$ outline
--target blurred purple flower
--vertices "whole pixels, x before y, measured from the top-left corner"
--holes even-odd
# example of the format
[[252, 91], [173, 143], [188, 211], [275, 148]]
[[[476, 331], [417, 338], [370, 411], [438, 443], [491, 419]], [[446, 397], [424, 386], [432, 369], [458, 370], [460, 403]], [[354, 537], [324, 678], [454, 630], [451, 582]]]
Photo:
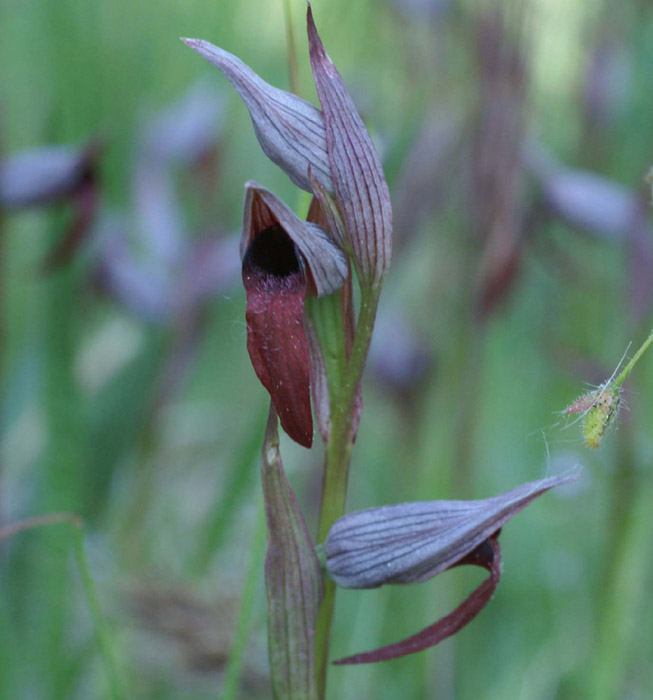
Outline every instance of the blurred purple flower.
[[631, 311], [634, 321], [641, 321], [649, 312], [653, 303], [653, 228], [651, 224], [651, 210], [648, 197], [640, 195], [632, 223], [629, 229], [626, 244], [628, 255], [630, 272], [628, 276]]
[[184, 245], [178, 259], [172, 264], [162, 266], [149, 247], [136, 256], [127, 234], [130, 228], [126, 217], [113, 213], [105, 213], [96, 229], [95, 235], [99, 252], [96, 279], [98, 286], [131, 312], [150, 321], [163, 323], [203, 301], [208, 300], [234, 287], [239, 277], [240, 269], [238, 254], [239, 237], [235, 233], [222, 237], [203, 237], [195, 239], [191, 245]]
[[23, 151], [0, 161], [0, 210], [16, 211], [27, 208], [49, 206], [60, 203], [69, 203], [72, 208], [72, 216], [64, 232], [43, 263], [43, 270], [54, 269], [68, 262], [77, 252], [86, 239], [98, 209], [99, 195], [98, 181], [99, 161], [104, 145], [99, 139], [93, 139], [83, 146], [50, 146]]
[[72, 198], [90, 179], [94, 179], [102, 146], [99, 141], [93, 140], [83, 146], [48, 146], [25, 150], [0, 160], [0, 207], [9, 210], [45, 206]]
[[623, 241], [636, 218], [639, 198], [636, 193], [611, 179], [593, 172], [577, 169], [572, 169], [558, 163], [550, 153], [537, 143], [530, 143], [526, 151], [525, 160], [527, 168], [541, 186], [545, 203], [551, 212], [567, 224], [600, 239], [617, 241]]
[[521, 262], [524, 236], [524, 205], [522, 193], [522, 152], [530, 70], [528, 22], [524, 16], [524, 3], [517, 3], [510, 13], [502, 3], [493, 3], [476, 17], [476, 45], [479, 86], [479, 105], [472, 142], [470, 208], [475, 218], [476, 227], [483, 241], [483, 249], [478, 277], [477, 310], [481, 318], [488, 316], [507, 295], [514, 285]]
[[451, 8], [452, 4], [452, 0], [388, 0], [389, 4], [395, 8], [399, 13], [408, 19], [418, 21], [422, 21], [432, 19], [437, 19], [446, 14]]
[[631, 189], [609, 178], [590, 171], [568, 168], [558, 163], [550, 153], [537, 143], [530, 143], [525, 154], [526, 166], [541, 186], [544, 203], [550, 213], [568, 225], [600, 240], [624, 245], [628, 253], [630, 270], [628, 280], [630, 288], [631, 312], [634, 319], [641, 319], [650, 309], [653, 298], [653, 231], [649, 204], [643, 190]]
[[577, 170], [559, 171], [544, 181], [544, 195], [553, 212], [567, 223], [601, 238], [611, 240], [624, 238], [633, 219], [637, 201], [635, 195], [625, 187], [607, 178], [590, 172]]
[[188, 166], [200, 161], [217, 146], [220, 140], [224, 124], [224, 98], [205, 82], [199, 82], [193, 86], [179, 99], [150, 119], [143, 130], [142, 139], [142, 146], [151, 160]]
[[197, 84], [172, 105], [149, 119], [142, 129], [133, 176], [133, 207], [130, 216], [105, 214], [96, 234], [99, 259], [98, 280], [100, 286], [134, 312], [151, 320], [162, 322], [193, 310], [204, 301], [234, 286], [238, 278], [237, 235], [225, 236], [220, 224], [213, 222], [215, 233], [193, 234], [182, 206], [173, 178], [175, 168], [186, 170], [216, 148], [222, 136], [219, 128], [222, 102], [213, 90], [203, 84]]
[[381, 309], [375, 324], [375, 329], [370, 348], [369, 361], [372, 369], [379, 380], [388, 387], [402, 394], [411, 390], [422, 382], [432, 363], [432, 359], [428, 344], [408, 321], [403, 313], [396, 309]]
[[582, 86], [581, 101], [585, 126], [582, 133], [586, 135], [589, 131], [593, 135], [599, 130], [609, 128], [614, 122], [627, 97], [629, 89], [630, 69], [627, 59], [627, 55], [614, 27], [606, 28], [591, 48]]
[[[226, 233], [214, 204], [219, 168], [219, 152], [222, 139], [220, 120], [222, 101], [209, 86], [198, 84], [170, 106], [150, 117], [142, 126], [132, 177], [132, 207], [128, 213], [104, 212], [95, 231], [95, 285], [126, 309], [149, 321], [167, 325], [170, 329], [169, 348], [159, 373], [150, 411], [155, 411], [167, 402], [181, 384], [197, 353], [206, 325], [208, 303], [235, 287], [239, 278], [238, 235]], [[200, 198], [192, 211], [195, 217], [211, 223], [207, 229], [190, 220], [191, 208], [182, 207], [180, 188], [189, 175], [194, 178], [190, 185], [192, 194], [210, 192], [211, 198]]]

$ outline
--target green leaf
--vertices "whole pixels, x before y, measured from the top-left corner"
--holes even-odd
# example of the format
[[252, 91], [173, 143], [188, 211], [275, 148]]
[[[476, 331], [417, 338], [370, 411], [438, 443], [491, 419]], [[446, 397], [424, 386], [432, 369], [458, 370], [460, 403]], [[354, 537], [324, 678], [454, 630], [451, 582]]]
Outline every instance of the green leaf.
[[280, 456], [276, 412], [271, 405], [262, 454], [262, 479], [269, 538], [265, 569], [265, 576], [268, 607], [268, 626], [270, 670], [275, 700], [318, 700], [314, 669], [314, 639], [318, 610], [323, 597], [323, 578], [315, 550], [293, 492], [286, 478]]

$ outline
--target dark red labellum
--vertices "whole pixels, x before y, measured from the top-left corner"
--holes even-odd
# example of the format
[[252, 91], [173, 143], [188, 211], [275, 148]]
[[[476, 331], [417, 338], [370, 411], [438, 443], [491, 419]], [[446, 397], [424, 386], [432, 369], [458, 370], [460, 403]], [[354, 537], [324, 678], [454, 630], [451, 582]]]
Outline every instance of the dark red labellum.
[[379, 662], [402, 657], [431, 647], [458, 632], [475, 618], [491, 599], [498, 585], [501, 574], [501, 554], [497, 534], [479, 545], [476, 549], [455, 565], [474, 565], [487, 569], [490, 574], [454, 611], [417, 633], [401, 641], [372, 651], [361, 653], [333, 662], [338, 665]]
[[312, 446], [313, 430], [310, 402], [310, 353], [303, 322], [306, 281], [302, 262], [291, 239], [281, 227], [275, 225], [261, 231], [251, 242], [243, 259], [242, 274], [247, 300], [247, 344], [250, 357], [257, 376], [270, 394], [283, 428], [293, 440], [306, 447]]

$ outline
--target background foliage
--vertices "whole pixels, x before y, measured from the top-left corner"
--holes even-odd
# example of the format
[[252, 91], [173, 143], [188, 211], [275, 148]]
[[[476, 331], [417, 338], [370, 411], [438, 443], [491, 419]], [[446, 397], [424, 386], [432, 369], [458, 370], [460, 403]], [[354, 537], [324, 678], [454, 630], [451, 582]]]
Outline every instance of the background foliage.
[[[607, 379], [630, 340], [639, 345], [652, 325], [650, 282], [653, 277], [651, 215], [637, 231], [615, 229], [601, 234], [551, 210], [539, 175], [513, 158], [524, 142], [546, 151], [567, 168], [592, 170], [646, 200], [643, 177], [653, 162], [653, 6], [648, 1], [507, 3], [502, 17], [488, 2], [314, 0], [319, 31], [377, 140], [394, 200], [397, 244], [364, 388], [365, 407], [351, 472], [350, 510], [404, 500], [487, 497], [520, 483], [582, 464], [581, 484], [549, 494], [503, 532], [504, 578], [492, 603], [462, 634], [425, 653], [384, 664], [331, 670], [331, 698], [546, 699], [649, 698], [653, 684], [653, 609], [647, 603], [652, 581], [653, 364], [645, 357], [628, 383], [628, 410], [595, 453], [558, 414], [592, 383]], [[123, 210], [133, 248], [141, 246], [134, 169], [153, 117], [200, 80], [218, 102], [214, 189], [202, 198], [186, 166], [173, 169], [186, 240], [204, 233], [217, 238], [239, 228], [244, 180], [256, 179], [300, 210], [306, 206], [285, 176], [263, 157], [245, 110], [222, 76], [177, 41], [179, 36], [206, 38], [241, 57], [272, 84], [289, 88], [283, 3], [249, 1], [5, 0], [0, 5], [0, 143], [4, 154], [47, 144], [80, 144], [101, 135], [101, 213], [73, 260], [46, 274], [41, 264], [71, 217], [69, 205], [5, 214], [1, 223], [1, 330], [0, 519], [5, 523], [59, 510], [84, 518], [85, 547], [126, 698], [268, 698], [262, 567], [264, 536], [257, 468], [267, 402], [245, 352], [244, 297], [237, 278], [203, 302], [199, 326], [189, 332], [180, 313], [148, 318], [98, 287], [99, 224], [110, 210]], [[94, 698], [109, 692], [69, 524], [17, 534], [0, 542], [0, 698]], [[405, 636], [453, 608], [482, 576], [457, 570], [415, 588], [339, 593], [333, 652], [339, 657]], [[290, 478], [314, 527], [321, 454], [281, 443]], [[302, 95], [314, 101], [300, 3], [292, 3]], [[514, 45], [518, 68], [492, 83], [492, 59]], [[610, 198], [598, 197], [590, 204], [600, 220], [611, 219]], [[171, 390], [161, 387], [172, 366]]]

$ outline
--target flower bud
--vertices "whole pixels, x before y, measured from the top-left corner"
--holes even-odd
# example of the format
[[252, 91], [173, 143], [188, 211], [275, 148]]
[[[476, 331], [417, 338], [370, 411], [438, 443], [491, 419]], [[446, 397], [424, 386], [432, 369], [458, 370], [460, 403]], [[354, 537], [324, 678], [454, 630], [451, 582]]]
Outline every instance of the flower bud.
[[592, 449], [598, 448], [608, 428], [618, 415], [621, 401], [621, 389], [613, 382], [608, 382], [596, 390], [580, 397], [566, 409], [566, 414], [577, 413], [583, 413], [583, 432], [586, 443]]
[[598, 448], [603, 437], [607, 429], [617, 416], [621, 400], [620, 395], [620, 389], [614, 386], [608, 385], [600, 390], [597, 394], [592, 407], [588, 409], [584, 421], [584, 434], [586, 442], [589, 447], [594, 449]]

